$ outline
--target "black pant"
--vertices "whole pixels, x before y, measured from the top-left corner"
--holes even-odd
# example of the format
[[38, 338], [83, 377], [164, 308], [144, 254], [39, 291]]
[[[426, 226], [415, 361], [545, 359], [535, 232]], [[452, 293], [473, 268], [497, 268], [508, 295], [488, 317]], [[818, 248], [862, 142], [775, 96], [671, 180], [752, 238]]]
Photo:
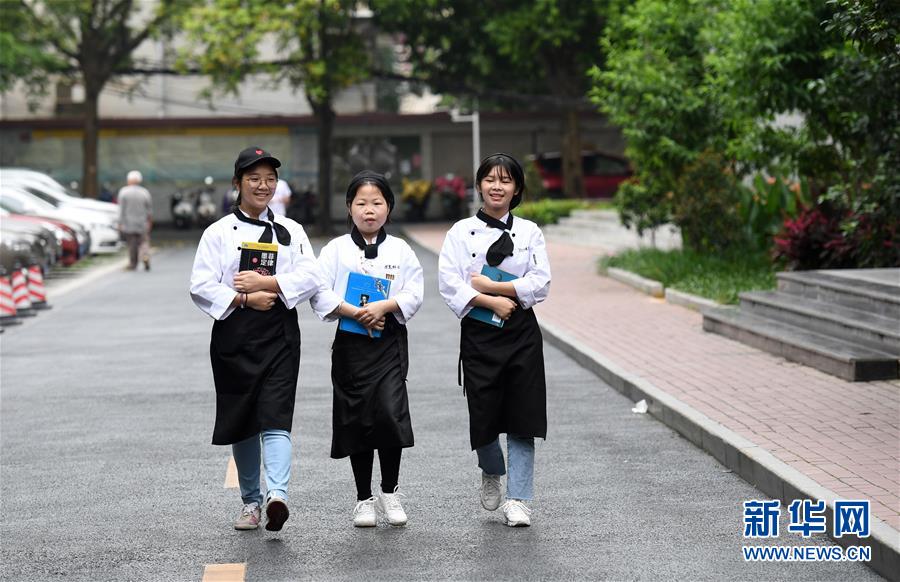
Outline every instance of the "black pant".
[[[350, 455], [351, 464], [357, 489], [357, 496], [358, 502], [372, 497], [371, 486], [374, 456], [374, 451], [369, 451]], [[400, 447], [378, 449], [378, 454], [382, 477], [381, 490], [387, 493], [392, 493], [397, 486], [399, 477], [399, 471], [402, 451]]]

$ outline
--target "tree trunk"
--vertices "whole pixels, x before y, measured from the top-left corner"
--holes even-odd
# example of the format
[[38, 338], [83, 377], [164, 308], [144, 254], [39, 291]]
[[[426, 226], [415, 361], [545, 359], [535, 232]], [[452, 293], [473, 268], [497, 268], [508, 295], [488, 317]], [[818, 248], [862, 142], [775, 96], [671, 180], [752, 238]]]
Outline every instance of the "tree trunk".
[[585, 196], [582, 161], [578, 114], [576, 110], [572, 109], [564, 112], [564, 133], [562, 146], [563, 194], [566, 198], [584, 198]]
[[83, 138], [83, 149], [82, 194], [89, 198], [97, 198], [99, 190], [98, 185], [98, 145], [99, 123], [98, 104], [100, 91], [90, 86], [86, 83], [85, 90]]
[[319, 236], [329, 236], [333, 233], [331, 213], [332, 181], [332, 138], [335, 115], [331, 102], [329, 100], [318, 104], [311, 104], [317, 120], [318, 154], [318, 209], [317, 228]]

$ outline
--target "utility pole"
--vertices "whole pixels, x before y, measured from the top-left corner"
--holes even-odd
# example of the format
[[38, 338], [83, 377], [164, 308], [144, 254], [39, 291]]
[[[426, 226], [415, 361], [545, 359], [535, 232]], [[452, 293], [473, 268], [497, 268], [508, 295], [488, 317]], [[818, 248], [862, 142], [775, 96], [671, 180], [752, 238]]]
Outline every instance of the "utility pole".
[[480, 139], [480, 121], [478, 109], [478, 102], [475, 100], [472, 113], [468, 115], [463, 115], [459, 113], [459, 108], [455, 107], [450, 111], [451, 119], [453, 123], [472, 123], [472, 141], [473, 163], [472, 177], [473, 183], [472, 192], [472, 196], [470, 200], [470, 214], [474, 214], [475, 210], [480, 206], [478, 195], [475, 187], [476, 173], [481, 160]]

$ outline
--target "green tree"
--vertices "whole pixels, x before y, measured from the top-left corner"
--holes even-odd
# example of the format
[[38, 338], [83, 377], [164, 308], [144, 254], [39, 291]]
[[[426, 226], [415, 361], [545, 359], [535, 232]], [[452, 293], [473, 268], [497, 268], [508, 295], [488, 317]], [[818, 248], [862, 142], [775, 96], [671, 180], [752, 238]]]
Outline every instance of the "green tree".
[[597, 38], [618, 1], [614, 0], [534, 0], [527, 2], [504, 0], [489, 3], [476, 0], [373, 0], [377, 23], [386, 30], [401, 33], [410, 49], [408, 55], [416, 79], [424, 81], [438, 92], [466, 98], [479, 98], [479, 103], [505, 107], [527, 103], [531, 108], [558, 111], [563, 121], [563, 159], [564, 189], [567, 196], [582, 197], [584, 192], [578, 112], [590, 109], [585, 95], [590, 85], [587, 70], [603, 59]]
[[19, 0], [0, 0], [0, 93], [11, 90], [16, 82], [22, 82], [30, 96], [44, 95], [49, 81], [49, 74], [65, 71], [65, 63], [44, 51], [35, 30], [31, 28], [32, 23], [21, 8]]
[[[185, 29], [192, 44], [181, 60], [183, 66], [194, 62], [202, 73], [210, 76], [214, 90], [236, 93], [242, 80], [251, 74], [267, 73], [276, 82], [286, 82], [296, 89], [302, 89], [316, 118], [318, 138], [318, 192], [319, 202], [318, 227], [321, 234], [329, 234], [331, 230], [331, 184], [332, 140], [335, 115], [333, 102], [337, 92], [367, 77], [369, 73], [369, 61], [365, 43], [355, 17], [357, 2], [349, 0], [303, 0], [282, 4], [261, 0], [207, 0], [194, 6], [184, 20]], [[260, 51], [263, 42], [272, 42], [281, 58], [278, 62], [262, 62]]]
[[[25, 78], [45, 78], [43, 74], [64, 73], [83, 86], [85, 94], [83, 121], [83, 194], [95, 198], [99, 192], [97, 164], [99, 124], [98, 102], [100, 93], [110, 79], [129, 70], [131, 53], [145, 40], [162, 29], [185, 4], [180, 0], [161, 0], [150, 8], [133, 0], [19, 0], [16, 6], [4, 2], [4, 14], [13, 13], [15, 22], [21, 27], [18, 33], [4, 25], [4, 30], [13, 35], [10, 42], [17, 52], [6, 56], [17, 62], [17, 68], [5, 69], [5, 74], [20, 75]], [[18, 55], [25, 56], [28, 61], [20, 63]]]
[[[679, 203], [679, 183], [685, 171], [703, 151], [725, 152], [729, 131], [715, 87], [708, 84], [704, 58], [712, 49], [704, 29], [723, 4], [715, 0], [639, 0], [626, 9], [608, 25], [601, 42], [606, 55], [606, 68], [594, 67], [591, 72], [595, 85], [590, 94], [591, 98], [622, 130], [627, 142], [626, 153], [636, 166], [638, 183], [620, 190], [617, 202], [624, 223], [637, 225], [641, 229], [655, 227], [671, 219], [673, 206]], [[706, 238], [685, 231], [686, 240]], [[689, 229], [697, 223], [692, 221], [681, 226]]]

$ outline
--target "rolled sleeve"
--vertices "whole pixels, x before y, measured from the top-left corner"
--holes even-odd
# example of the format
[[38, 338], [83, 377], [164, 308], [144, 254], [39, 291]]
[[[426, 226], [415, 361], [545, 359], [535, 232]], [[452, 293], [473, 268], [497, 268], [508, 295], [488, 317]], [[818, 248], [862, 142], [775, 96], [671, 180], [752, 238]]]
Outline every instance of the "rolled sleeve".
[[321, 278], [316, 260], [314, 259], [308, 239], [302, 229], [292, 231], [291, 258], [291, 271], [287, 273], [274, 275], [281, 291], [278, 295], [288, 309], [292, 309], [301, 302], [311, 298], [319, 291]]
[[459, 263], [459, 258], [466, 255], [467, 251], [455, 232], [459, 229], [454, 228], [446, 235], [439, 258], [439, 291], [445, 302], [458, 318], [462, 319], [471, 309], [469, 303], [480, 294], [468, 284], [464, 266]]
[[230, 305], [238, 292], [222, 282], [222, 270], [219, 261], [220, 255], [220, 239], [213, 230], [208, 229], [203, 235], [199, 244], [191, 274], [190, 295], [196, 306], [215, 319], [220, 320], [225, 319], [235, 309]]
[[550, 266], [543, 235], [539, 229], [536, 229], [531, 241], [528, 268], [523, 276], [514, 280], [513, 284], [519, 302], [524, 309], [529, 309], [545, 300], [549, 294], [551, 278]]
[[403, 286], [394, 297], [400, 309], [399, 323], [406, 324], [417, 312], [423, 303], [424, 297], [424, 280], [422, 268], [413, 250], [407, 244], [404, 249], [404, 257], [402, 263], [402, 276]]
[[343, 300], [333, 289], [336, 277], [338, 258], [334, 240], [325, 246], [320, 252], [317, 264], [320, 279], [317, 291], [310, 299], [310, 307], [321, 321], [333, 321], [339, 318], [335, 311]]

